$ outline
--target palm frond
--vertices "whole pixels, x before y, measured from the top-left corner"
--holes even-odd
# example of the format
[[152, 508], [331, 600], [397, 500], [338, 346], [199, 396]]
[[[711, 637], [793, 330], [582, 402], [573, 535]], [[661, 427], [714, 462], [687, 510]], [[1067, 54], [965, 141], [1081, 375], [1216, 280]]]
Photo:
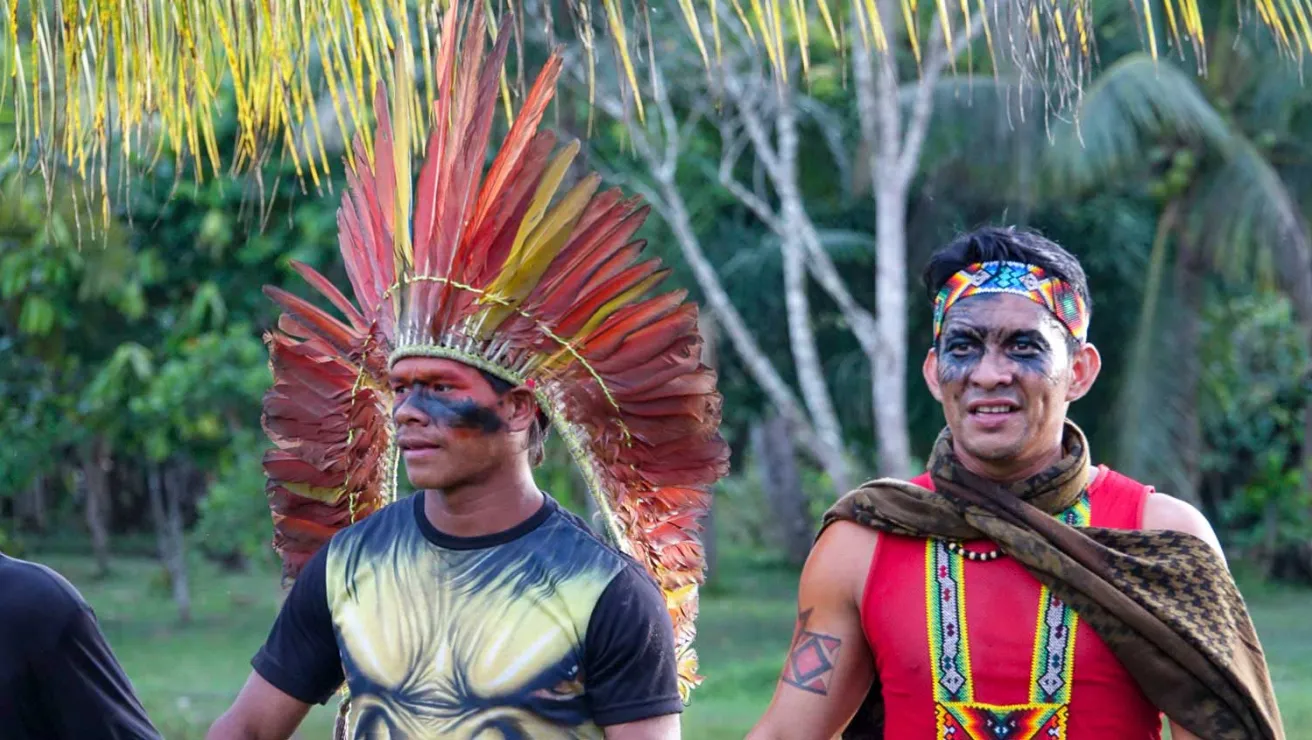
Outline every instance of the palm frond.
[[1203, 159], [1188, 188], [1176, 196], [1162, 214], [1145, 278], [1140, 318], [1118, 405], [1121, 448], [1118, 463], [1131, 473], [1160, 480], [1177, 492], [1190, 493], [1193, 482], [1178, 452], [1183, 425], [1195, 423], [1197, 398], [1185, 398], [1179, 391], [1180, 378], [1196, 371], [1200, 359], [1186, 352], [1166, 351], [1171, 330], [1181, 321], [1198, 321], [1200, 317], [1182, 314], [1185, 296], [1174, 295], [1166, 280], [1171, 238], [1191, 245], [1214, 271], [1230, 279], [1278, 282], [1293, 300], [1305, 304], [1306, 320], [1312, 317], [1312, 245], [1297, 202], [1273, 166], [1244, 133], [1222, 116], [1186, 75], [1140, 53], [1115, 65], [1088, 90], [1078, 110], [1078, 121], [1059, 129], [1046, 158], [1051, 192], [1071, 194], [1143, 165], [1143, 152], [1162, 141], [1187, 142]]
[[1107, 69], [1085, 92], [1071, 119], [1054, 128], [1051, 145], [1045, 150], [1045, 169], [1056, 190], [1067, 192], [1080, 191], [1143, 163], [1144, 152], [1165, 136], [1210, 147], [1230, 147], [1231, 132], [1228, 125], [1189, 76], [1170, 63], [1154, 59], [1146, 53], [1136, 53], [1123, 58]]
[[[75, 164], [80, 173], [104, 180], [112, 150], [125, 160], [143, 149], [142, 135], [157, 131], [176, 158], [202, 161], [214, 172], [226, 167], [239, 171], [259, 166], [278, 142], [299, 173], [316, 183], [329, 165], [323, 127], [334, 124], [348, 134], [367, 131], [368, 96], [380, 80], [391, 78], [398, 54], [412, 58], [421, 50], [426, 82], [407, 92], [415, 119], [432, 115], [436, 86], [429, 73], [444, 8], [462, 0], [270, 0], [256, 4], [221, 0], [104, 0], [97, 3], [5, 0], [0, 7], [0, 33], [14, 53], [4, 65], [0, 104], [13, 98], [20, 145]], [[856, 26], [863, 43], [886, 52], [892, 40], [909, 36], [919, 57], [922, 30], [939, 26], [945, 50], [952, 47], [954, 23], [970, 24], [972, 14], [984, 14], [989, 28], [1020, 30], [989, 35], [990, 56], [1000, 53], [1057, 85], [1080, 86], [1092, 62], [1093, 0], [1011, 0], [995, 3], [936, 3], [936, 22], [921, 22], [915, 1], [903, 3], [901, 18], [883, 16], [874, 0], [752, 0], [746, 4], [732, 0], [736, 22], [742, 22], [776, 73], [784, 76], [798, 55], [807, 70], [813, 44], [844, 45], [843, 29]], [[644, 40], [651, 46], [650, 14], [643, 3], [626, 17], [623, 0], [574, 0], [565, 4], [592, 65], [594, 24], [605, 26], [627, 91], [642, 114], [636, 64]], [[1312, 31], [1298, 21], [1312, 14], [1311, 0], [1251, 0], [1281, 50], [1292, 55], [1312, 46]], [[679, 0], [679, 15], [695, 39], [703, 64], [712, 64], [708, 48], [720, 49], [718, 0]], [[1160, 0], [1165, 29], [1180, 48], [1191, 43], [1200, 57], [1204, 39], [1198, 0]], [[229, 162], [221, 162], [214, 123], [225, 84], [234, 89], [239, 126], [238, 145]], [[1159, 20], [1154, 2], [1135, 3], [1151, 57], [1156, 58]], [[539, 5], [509, 0], [486, 7], [520, 14]], [[323, 95], [329, 95], [336, 121], [320, 120]], [[716, 40], [711, 46], [703, 38], [708, 24]], [[994, 50], [993, 36], [1008, 46]], [[825, 30], [812, 39], [811, 25]]]

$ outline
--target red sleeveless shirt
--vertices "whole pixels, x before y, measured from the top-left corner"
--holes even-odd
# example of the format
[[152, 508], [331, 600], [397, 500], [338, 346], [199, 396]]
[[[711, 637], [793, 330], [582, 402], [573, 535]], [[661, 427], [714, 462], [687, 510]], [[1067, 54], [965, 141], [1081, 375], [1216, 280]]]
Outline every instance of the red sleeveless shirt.
[[[1161, 716], [1099, 637], [1020, 565], [1006, 556], [990, 561], [970, 561], [935, 541], [881, 533], [867, 579], [861, 611], [863, 628], [874, 657], [884, 699], [887, 740], [1161, 740]], [[1144, 505], [1152, 489], [1101, 466], [1081, 502], [1062, 516], [1077, 526], [1131, 529], [1141, 528]], [[990, 543], [966, 543], [967, 550], [988, 551]], [[928, 473], [911, 481], [932, 490]]]

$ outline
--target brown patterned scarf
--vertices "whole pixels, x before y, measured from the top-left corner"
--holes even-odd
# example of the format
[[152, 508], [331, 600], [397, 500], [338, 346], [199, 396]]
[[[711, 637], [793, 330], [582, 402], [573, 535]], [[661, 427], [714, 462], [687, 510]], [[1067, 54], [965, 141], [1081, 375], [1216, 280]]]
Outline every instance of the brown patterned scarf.
[[[989, 539], [1075, 610], [1106, 643], [1154, 705], [1174, 721], [1204, 740], [1283, 740], [1284, 734], [1264, 655], [1243, 600], [1220, 556], [1202, 540], [1184, 533], [1070, 527], [1053, 516], [1075, 503], [1086, 485], [1090, 459], [1083, 431], [1068, 421], [1062, 461], [1034, 477], [1007, 486], [988, 481], [964, 469], [953, 452], [950, 434], [945, 430], [936, 443], [929, 467], [937, 492], [894, 479], [875, 480], [844, 496], [826, 513], [822, 528], [839, 519], [857, 522], [884, 532], [921, 538]], [[883, 709], [878, 680], [842, 737], [883, 740]]]

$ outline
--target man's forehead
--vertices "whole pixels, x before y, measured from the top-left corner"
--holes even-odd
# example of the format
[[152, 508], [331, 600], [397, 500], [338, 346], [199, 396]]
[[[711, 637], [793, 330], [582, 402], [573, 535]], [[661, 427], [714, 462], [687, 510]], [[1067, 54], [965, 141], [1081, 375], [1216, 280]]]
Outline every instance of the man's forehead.
[[959, 300], [948, 311], [944, 320], [944, 332], [956, 327], [989, 330], [1035, 330], [1050, 329], [1065, 332], [1064, 326], [1047, 308], [1023, 296], [999, 293], [995, 294], [978, 294]]
[[389, 377], [395, 380], [442, 379], [453, 379], [471, 381], [481, 376], [476, 368], [453, 359], [419, 356], [402, 358], [394, 363], [389, 372]]

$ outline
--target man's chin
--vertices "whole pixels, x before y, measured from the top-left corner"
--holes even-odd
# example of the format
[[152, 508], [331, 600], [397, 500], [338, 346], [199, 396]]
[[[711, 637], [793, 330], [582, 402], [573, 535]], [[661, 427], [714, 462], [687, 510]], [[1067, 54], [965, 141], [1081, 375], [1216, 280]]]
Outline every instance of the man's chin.
[[969, 438], [959, 440], [958, 445], [960, 451], [981, 462], [993, 465], [1004, 465], [1015, 460], [1023, 448], [1023, 440], [981, 439]]
[[456, 485], [458, 481], [447, 475], [436, 474], [430, 471], [407, 471], [407, 476], [413, 489], [417, 491], [424, 490], [433, 490], [440, 491]]

